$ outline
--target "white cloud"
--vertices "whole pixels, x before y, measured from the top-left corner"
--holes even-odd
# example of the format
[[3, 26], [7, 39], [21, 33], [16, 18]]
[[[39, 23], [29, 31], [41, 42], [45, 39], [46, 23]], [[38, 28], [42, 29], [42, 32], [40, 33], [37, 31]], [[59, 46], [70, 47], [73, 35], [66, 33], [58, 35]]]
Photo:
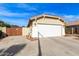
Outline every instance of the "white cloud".
[[52, 12], [44, 12], [43, 14], [55, 15], [58, 15], [56, 13]]
[[[16, 12], [18, 13], [8, 11], [11, 9], [8, 9], [8, 8], [1, 5], [0, 8], [0, 16], [4, 16], [15, 17], [20, 17], [29, 16], [37, 13], [31, 12], [20, 13]], [[18, 7], [22, 9], [22, 8], [26, 10], [37, 10], [37, 9], [27, 4], [19, 3], [20, 4], [16, 4], [17, 9]]]
[[76, 16], [72, 15], [64, 15], [64, 17], [68, 18], [72, 18]]
[[[19, 8], [26, 10], [29, 10], [34, 12], [30, 12], [20, 13], [10, 12], [8, 8], [6, 7], [0, 6], [0, 16], [5, 16], [14, 17], [19, 17], [17, 16], [22, 17], [28, 16], [27, 17], [37, 14], [37, 13], [33, 11], [36, 11], [40, 12], [42, 11], [38, 11], [38, 9], [30, 5], [26, 4], [16, 4], [16, 7]], [[65, 15], [59, 14], [52, 12], [45, 12], [42, 14], [47, 14], [59, 16], [61, 15], [62, 18], [66, 21], [70, 21], [79, 20], [79, 15]], [[17, 23], [15, 20], [13, 21], [10, 19], [9, 20], [7, 19], [4, 20], [10, 21], [11, 20], [11, 22], [16, 23]], [[18, 18], [18, 22], [20, 20], [21, 23], [23, 21], [24, 22], [22, 18], [21, 20]], [[20, 24], [20, 23], [19, 22], [19, 24]]]
[[5, 9], [4, 11], [4, 9], [0, 11], [0, 16], [4, 16], [13, 17], [20, 17], [31, 16], [35, 14], [37, 13], [31, 12], [32, 13], [29, 12], [21, 13], [9, 12], [9, 11]]
[[24, 4], [20, 3], [22, 4], [17, 4], [17, 7], [22, 8], [26, 10], [36, 10], [34, 11], [38, 10], [38, 9], [32, 6], [27, 4]]
[[65, 20], [70, 21], [72, 21], [79, 20], [79, 15], [65, 15], [63, 16], [62, 16]]
[[65, 15], [61, 14], [60, 14], [52, 12], [45, 12], [43, 13], [48, 14], [61, 17], [63, 19], [66, 21], [72, 21], [79, 20], [79, 15], [67, 15], [63, 14]]
[[3, 16], [10, 16], [8, 17], [13, 16], [14, 18], [14, 16], [18, 17], [19, 15], [19, 17], [31, 15], [28, 13], [14, 13], [5, 11], [1, 11], [3, 12], [0, 12], [0, 15]]
[[[0, 6], [0, 16], [3, 16], [3, 17], [0, 17], [0, 20], [2, 20], [11, 24], [21, 25], [20, 26], [27, 25], [28, 21], [27, 19], [29, 16], [31, 16], [36, 14], [35, 12], [25, 12], [25, 13], [19, 13], [18, 11], [16, 14], [15, 12], [10, 12], [9, 9], [7, 7]], [[17, 7], [19, 7], [19, 8], [23, 8], [28, 10], [38, 10], [36, 8], [27, 5], [27, 6], [25, 4], [19, 4]], [[26, 21], [25, 18], [23, 18], [23, 17], [28, 17], [26, 18]], [[17, 19], [12, 17], [17, 17]], [[8, 16], [8, 17], [5, 17], [5, 16]], [[12, 18], [10, 18], [11, 16]], [[22, 17], [22, 18], [21, 17]]]

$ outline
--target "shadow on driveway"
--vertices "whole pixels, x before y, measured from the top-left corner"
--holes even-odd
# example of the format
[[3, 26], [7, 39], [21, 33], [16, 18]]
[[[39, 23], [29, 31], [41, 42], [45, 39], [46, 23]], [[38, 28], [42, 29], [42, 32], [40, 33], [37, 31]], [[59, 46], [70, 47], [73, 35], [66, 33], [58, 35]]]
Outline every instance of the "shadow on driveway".
[[0, 50], [0, 56], [13, 56], [17, 53], [21, 51], [26, 45], [27, 44], [21, 44], [17, 45], [14, 45], [8, 48], [7, 50], [3, 49]]

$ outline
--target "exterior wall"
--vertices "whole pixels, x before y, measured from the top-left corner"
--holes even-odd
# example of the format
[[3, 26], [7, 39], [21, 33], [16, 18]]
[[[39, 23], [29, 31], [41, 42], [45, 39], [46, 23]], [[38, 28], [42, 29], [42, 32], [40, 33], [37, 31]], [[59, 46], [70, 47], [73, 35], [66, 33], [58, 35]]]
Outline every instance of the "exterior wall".
[[23, 27], [22, 30], [22, 36], [24, 36], [28, 35], [29, 31], [29, 28], [25, 27]]
[[[64, 36], [65, 34], [65, 23], [57, 19], [47, 18], [41, 18], [41, 19], [34, 21], [33, 20], [32, 27], [32, 37], [38, 37], [38, 31], [40, 31], [41, 32], [42, 36], [47, 37], [61, 36]], [[41, 25], [39, 28], [38, 24], [44, 25], [46, 25], [42, 27]], [[53, 25], [54, 27], [55, 28], [52, 27]], [[52, 26], [49, 26], [50, 25]], [[45, 29], [47, 30], [44, 30]], [[47, 33], [47, 31], [48, 31], [48, 32]], [[42, 33], [43, 33], [44, 34], [42, 34]]]
[[32, 28], [32, 32], [31, 36], [34, 37], [38, 37], [38, 30], [37, 26], [33, 26]]
[[[29, 34], [30, 33], [31, 27], [30, 28], [24, 27], [22, 29], [22, 36], [25, 36]], [[7, 28], [5, 27], [0, 27], [0, 30], [3, 32], [7, 34], [7, 31], [6, 33]]]
[[79, 34], [79, 26], [77, 25], [73, 25], [75, 26], [66, 26], [66, 34]]
[[65, 35], [65, 26], [62, 26], [62, 35]]
[[0, 30], [5, 33], [6, 33], [6, 27], [0, 27]]
[[[61, 21], [57, 19], [47, 18], [43, 19], [45, 18], [40, 18], [42, 19], [37, 20], [37, 23], [41, 23], [52, 24], [56, 24], [65, 25], [64, 22]], [[34, 20], [33, 25], [35, 22]]]
[[77, 34], [79, 34], [79, 26], [77, 26]]
[[15, 36], [22, 35], [22, 28], [20, 27], [13, 28], [15, 27], [11, 28], [6, 28], [6, 34], [9, 36]]

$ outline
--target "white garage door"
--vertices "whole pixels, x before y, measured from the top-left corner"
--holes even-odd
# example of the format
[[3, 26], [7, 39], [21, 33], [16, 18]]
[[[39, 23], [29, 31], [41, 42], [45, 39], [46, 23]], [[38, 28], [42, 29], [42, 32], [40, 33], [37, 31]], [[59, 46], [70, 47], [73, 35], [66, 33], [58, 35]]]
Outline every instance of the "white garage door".
[[38, 33], [39, 31], [39, 36], [42, 37], [49, 37], [60, 36], [64, 35], [64, 27], [60, 25], [43, 25], [39, 24], [39, 25], [33, 27], [32, 32], [32, 37], [38, 37]]

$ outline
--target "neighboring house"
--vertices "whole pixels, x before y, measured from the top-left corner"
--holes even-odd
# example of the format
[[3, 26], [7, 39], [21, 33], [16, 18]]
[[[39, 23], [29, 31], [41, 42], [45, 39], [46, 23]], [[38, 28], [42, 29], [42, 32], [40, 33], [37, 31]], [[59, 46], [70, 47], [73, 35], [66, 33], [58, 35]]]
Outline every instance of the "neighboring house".
[[65, 24], [64, 19], [63, 21], [60, 17], [48, 15], [42, 14], [44, 15], [38, 15], [40, 16], [33, 17], [29, 20], [28, 27], [29, 29], [30, 27], [29, 35], [31, 35], [33, 37], [38, 37], [38, 33], [40, 37], [51, 37], [60, 36], [64, 36], [65, 34]]
[[67, 23], [66, 28], [66, 34], [79, 34], [79, 21], [75, 21]]

